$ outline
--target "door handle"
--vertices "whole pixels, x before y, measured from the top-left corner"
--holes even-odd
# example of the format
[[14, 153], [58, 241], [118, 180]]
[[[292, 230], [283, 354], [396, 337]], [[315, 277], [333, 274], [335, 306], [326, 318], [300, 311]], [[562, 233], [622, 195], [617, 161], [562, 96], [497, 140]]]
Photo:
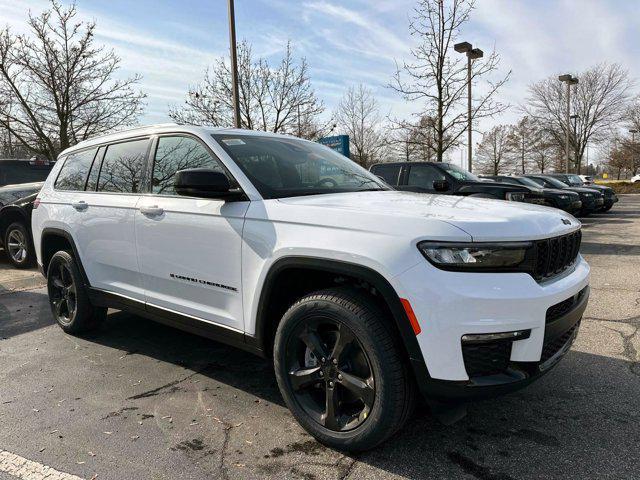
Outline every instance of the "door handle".
[[74, 208], [79, 211], [83, 211], [87, 209], [88, 208], [88, 204], [84, 201], [78, 201], [72, 203], [73, 208]]
[[158, 216], [162, 215], [165, 211], [161, 208], [156, 206], [151, 206], [149, 207], [140, 207], [140, 209], [139, 209], [141, 213], [147, 216]]

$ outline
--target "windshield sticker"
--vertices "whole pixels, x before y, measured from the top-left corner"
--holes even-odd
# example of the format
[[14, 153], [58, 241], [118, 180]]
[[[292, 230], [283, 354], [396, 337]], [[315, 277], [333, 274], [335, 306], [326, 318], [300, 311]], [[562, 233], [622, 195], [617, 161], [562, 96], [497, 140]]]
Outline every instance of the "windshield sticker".
[[233, 138], [229, 139], [222, 139], [222, 142], [229, 146], [245, 145], [245, 143], [243, 140], [236, 138]]

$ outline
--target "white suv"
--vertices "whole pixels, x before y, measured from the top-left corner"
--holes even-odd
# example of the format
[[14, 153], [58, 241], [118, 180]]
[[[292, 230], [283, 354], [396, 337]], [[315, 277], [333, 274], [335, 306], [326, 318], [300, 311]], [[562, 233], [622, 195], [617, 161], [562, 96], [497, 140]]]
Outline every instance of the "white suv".
[[129, 311], [272, 358], [283, 398], [298, 422], [320, 441], [340, 449], [359, 450], [374, 447], [399, 429], [411, 413], [417, 387], [438, 414], [451, 419], [465, 400], [515, 390], [548, 371], [571, 346], [588, 299], [589, 267], [579, 253], [581, 223], [564, 212], [546, 207], [487, 199], [398, 192], [345, 157], [317, 143], [286, 136], [239, 130], [164, 125], [137, 129], [85, 141], [63, 152], [41, 191], [32, 216], [37, 261], [47, 276], [52, 313], [64, 331], [76, 334], [99, 325], [109, 307]]

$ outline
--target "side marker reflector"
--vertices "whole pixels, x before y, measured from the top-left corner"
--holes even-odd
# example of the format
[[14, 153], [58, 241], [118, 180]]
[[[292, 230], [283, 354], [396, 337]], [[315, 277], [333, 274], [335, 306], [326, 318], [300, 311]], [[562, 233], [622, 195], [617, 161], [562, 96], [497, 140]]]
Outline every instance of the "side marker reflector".
[[421, 328], [414, 312], [409, 301], [401, 298], [400, 300], [414, 332], [416, 336], [421, 333]]

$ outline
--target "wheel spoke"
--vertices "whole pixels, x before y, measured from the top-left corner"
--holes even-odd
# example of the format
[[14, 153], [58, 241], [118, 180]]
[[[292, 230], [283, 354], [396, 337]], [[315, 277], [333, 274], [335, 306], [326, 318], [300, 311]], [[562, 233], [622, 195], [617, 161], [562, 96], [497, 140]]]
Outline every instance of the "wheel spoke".
[[337, 392], [335, 388], [327, 386], [326, 391], [325, 413], [322, 416], [322, 421], [324, 426], [332, 430], [339, 430], [340, 426], [338, 422], [338, 412], [337, 414], [338, 407]]
[[316, 330], [311, 330], [308, 326], [307, 329], [302, 333], [300, 337], [313, 354], [318, 360], [328, 357], [327, 352], [323, 343]]
[[9, 244], [8, 242], [8, 247], [11, 248], [16, 248], [20, 247], [20, 243], [10, 242]]
[[361, 399], [366, 406], [371, 407], [375, 396], [375, 392], [372, 383], [371, 379], [363, 379], [345, 372], [340, 372], [342, 378], [340, 381], [341, 385], [352, 393], [358, 398]]
[[53, 302], [56, 314], [58, 317], [62, 316], [62, 305], [65, 300], [63, 299], [65, 298], [61, 298], [57, 300], [54, 300], [54, 302]]
[[56, 288], [63, 289], [64, 287], [64, 285], [61, 280], [57, 277], [52, 277], [52, 280], [53, 284]]
[[65, 283], [65, 269], [63, 264], [61, 263], [59, 266], [59, 273], [62, 284], [66, 286]]
[[338, 335], [331, 354], [331, 357], [339, 360], [341, 355], [344, 350], [355, 338], [353, 334], [350, 329], [343, 325], [340, 325], [337, 331], [337, 335]]
[[320, 380], [319, 371], [320, 373], [320, 367], [314, 367], [312, 368], [307, 368], [291, 371], [289, 374], [292, 386], [294, 390], [298, 390], [306, 388], [316, 383]]

